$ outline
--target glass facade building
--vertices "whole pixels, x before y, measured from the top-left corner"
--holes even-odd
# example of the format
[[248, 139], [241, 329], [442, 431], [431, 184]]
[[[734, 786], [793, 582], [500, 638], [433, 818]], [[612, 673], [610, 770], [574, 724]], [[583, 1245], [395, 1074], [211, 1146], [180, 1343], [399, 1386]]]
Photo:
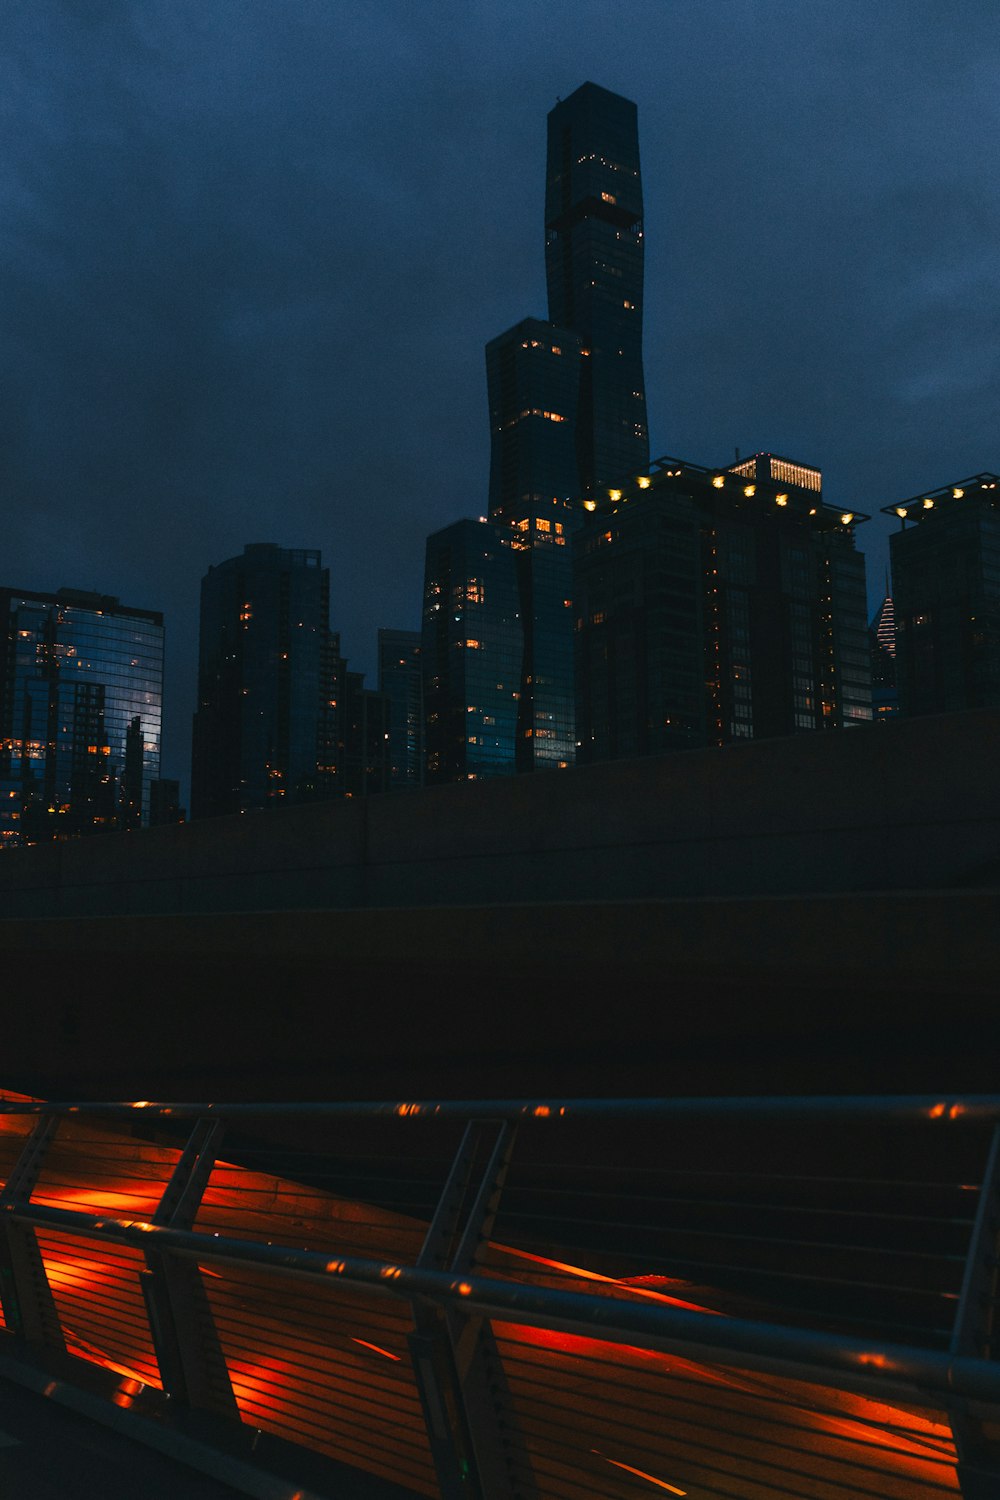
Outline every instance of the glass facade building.
[[164, 649], [163, 617], [159, 613], [121, 605], [117, 598], [67, 589], [51, 594], [1, 589], [0, 612], [4, 627], [0, 682], [0, 844], [7, 846], [81, 835], [117, 827], [136, 827], [149, 822], [151, 783], [159, 777]]
[[527, 318], [487, 345], [486, 357], [491, 439], [489, 514], [515, 553], [522, 656], [510, 771], [572, 766], [576, 752], [571, 539], [580, 516], [578, 499], [626, 471], [646, 473], [648, 450], [642, 351], [643, 239], [636, 106], [629, 101], [588, 82], [549, 114], [545, 206], [545, 250], [549, 321]]
[[678, 460], [659, 460], [652, 475], [616, 487], [614, 500], [587, 503], [587, 521], [576, 539], [574, 581], [577, 670], [578, 758], [583, 762], [848, 725], [871, 720], [871, 683], [866, 620], [864, 558], [855, 548], [854, 529], [860, 517], [823, 504], [819, 471], [762, 453], [733, 469], [711, 469]]
[[902, 521], [902, 530], [889, 539], [895, 613], [896, 671], [901, 713], [911, 715], [1000, 706], [1000, 475], [981, 473], [883, 508]]
[[421, 650], [426, 742], [426, 783], [432, 784], [513, 774], [518, 733], [525, 635], [520, 616], [520, 584], [517, 562], [523, 553], [511, 545], [511, 533], [488, 523], [465, 519], [431, 536], [427, 541]]
[[631, 101], [588, 82], [549, 112], [545, 205], [545, 254], [549, 317], [553, 324], [573, 330], [580, 337], [583, 352], [577, 424], [579, 492], [588, 495], [628, 474], [646, 473], [649, 451], [642, 352], [643, 269], [643, 209], [636, 106]]

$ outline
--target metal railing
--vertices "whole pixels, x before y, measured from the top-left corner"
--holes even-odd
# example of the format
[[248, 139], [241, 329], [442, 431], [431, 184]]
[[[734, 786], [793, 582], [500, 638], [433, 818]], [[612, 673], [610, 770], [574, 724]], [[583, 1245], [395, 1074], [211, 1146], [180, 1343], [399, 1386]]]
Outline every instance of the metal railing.
[[172, 1406], [283, 1438], [413, 1494], [535, 1500], [675, 1494], [760, 1500], [896, 1495], [902, 1500], [999, 1495], [1000, 1365], [995, 1358], [1000, 1097], [877, 1099], [525, 1101], [275, 1105], [0, 1103], [0, 1294], [7, 1347], [37, 1358], [71, 1355], [116, 1373], [127, 1400], [143, 1387], [161, 1391]]

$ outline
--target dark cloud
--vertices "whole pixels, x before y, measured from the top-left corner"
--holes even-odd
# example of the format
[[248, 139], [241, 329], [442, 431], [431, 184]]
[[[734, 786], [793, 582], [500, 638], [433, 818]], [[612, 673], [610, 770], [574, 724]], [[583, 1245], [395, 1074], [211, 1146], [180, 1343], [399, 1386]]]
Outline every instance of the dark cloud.
[[[0, 224], [6, 276], [0, 326], [0, 467], [6, 500], [3, 581], [38, 587], [94, 586], [167, 613], [170, 644], [168, 770], [184, 770], [193, 686], [198, 582], [206, 567], [256, 540], [321, 547], [332, 571], [335, 621], [356, 664], [370, 667], [376, 626], [417, 624], [423, 541], [430, 529], [483, 510], [489, 453], [482, 344], [525, 314], [545, 314], [541, 227], [546, 111], [587, 77], [638, 101], [647, 209], [647, 375], [654, 449], [711, 461], [761, 445], [823, 464], [831, 498], [864, 509], [995, 464], [999, 194], [989, 154], [1000, 110], [994, 4], [843, 0], [640, 0], [614, 9], [601, 0], [331, 4], [329, 0], [9, 1], [0, 78], [5, 154], [0, 173]], [[868, 528], [874, 587], [883, 575], [886, 529], [881, 517]]]

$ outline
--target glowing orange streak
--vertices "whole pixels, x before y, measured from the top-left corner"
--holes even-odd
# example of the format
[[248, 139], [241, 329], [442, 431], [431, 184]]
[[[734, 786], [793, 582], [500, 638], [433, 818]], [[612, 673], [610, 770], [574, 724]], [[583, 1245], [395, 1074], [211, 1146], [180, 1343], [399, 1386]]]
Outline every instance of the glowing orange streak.
[[393, 1361], [400, 1361], [401, 1357], [373, 1343], [357, 1338], [352, 1338], [351, 1341], [361, 1346], [380, 1354]]
[[706, 1313], [716, 1316], [724, 1316], [716, 1309], [708, 1308], [649, 1288], [633, 1285], [628, 1282], [567, 1263], [562, 1262], [505, 1245], [491, 1247], [505, 1254], [530, 1261], [573, 1276], [582, 1280], [589, 1280], [623, 1288], [633, 1295], [675, 1306], [687, 1310]]
[[603, 1458], [607, 1462], [612, 1465], [637, 1476], [667, 1491], [679, 1496], [685, 1496], [688, 1492], [635, 1467], [608, 1458], [595, 1448], [590, 1451]]
[[159, 1386], [159, 1381], [154, 1377], [144, 1376], [129, 1368], [113, 1360], [97, 1347], [70, 1328], [64, 1326], [63, 1330], [68, 1343], [72, 1342], [72, 1347], [79, 1350], [88, 1361], [97, 1364], [136, 1382], [140, 1388], [150, 1385]]
[[[942, 1427], [913, 1413], [860, 1397], [844, 1395], [848, 1410], [842, 1417], [814, 1411], [803, 1398], [803, 1391], [774, 1376], [755, 1377], [735, 1371], [727, 1371], [672, 1355], [625, 1345], [611, 1345], [589, 1337], [499, 1323], [496, 1331], [515, 1342], [570, 1355], [597, 1355], [606, 1363], [634, 1365], [640, 1361], [656, 1363], [669, 1374], [693, 1376], [700, 1381], [713, 1382], [744, 1394], [778, 1396], [786, 1402], [789, 1410], [805, 1420], [805, 1429], [892, 1450], [882, 1455], [894, 1471], [908, 1475], [915, 1464], [932, 1465], [932, 1478], [948, 1483], [934, 1459], [954, 1463], [954, 1451]], [[909, 1427], [912, 1435], [884, 1432], [869, 1423], [890, 1422]]]

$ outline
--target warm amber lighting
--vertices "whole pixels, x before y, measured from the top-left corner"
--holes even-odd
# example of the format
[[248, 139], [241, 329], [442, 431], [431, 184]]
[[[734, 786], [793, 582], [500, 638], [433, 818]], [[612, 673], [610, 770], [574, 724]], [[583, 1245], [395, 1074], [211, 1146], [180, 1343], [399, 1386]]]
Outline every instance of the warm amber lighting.
[[962, 498], [964, 495], [964, 490], [960, 487], [954, 487], [952, 492], [953, 498]]
[[907, 509], [903, 506], [896, 507], [896, 515], [904, 520], [907, 516]]
[[749, 484], [744, 487], [743, 493], [747, 497], [752, 497], [756, 492], [756, 488], [755, 484]]
[[651, 485], [651, 478], [647, 476], [639, 476], [637, 479], [638, 488], [643, 489], [648, 489]]
[[621, 1461], [609, 1458], [598, 1449], [594, 1448], [590, 1451], [600, 1457], [604, 1458], [606, 1462], [613, 1466], [647, 1481], [655, 1486], [678, 1496], [686, 1496], [688, 1492], [652, 1475], [645, 1471]]
[[596, 501], [592, 500], [584, 500], [583, 505], [585, 510], [592, 512], [596, 510]]
[[724, 485], [724, 476], [718, 475], [712, 479], [712, 485], [717, 488], [721, 489]]
[[390, 1360], [399, 1362], [402, 1357], [393, 1353], [383, 1347], [363, 1339], [352, 1337], [351, 1341], [361, 1346], [381, 1355]]
[[929, 497], [925, 497], [923, 501], [923, 508], [928, 510], [933, 508], [934, 504], [934, 500]]
[[854, 513], [850, 512], [843, 512], [840, 518], [842, 525], [848, 525], [854, 520]]
[[775, 496], [775, 503], [780, 507], [786, 507], [788, 503], [788, 497], [786, 493], [780, 493]]
[[614, 501], [619, 501], [622, 497], [622, 491], [619, 489], [610, 489], [608, 493], [611, 500]]

